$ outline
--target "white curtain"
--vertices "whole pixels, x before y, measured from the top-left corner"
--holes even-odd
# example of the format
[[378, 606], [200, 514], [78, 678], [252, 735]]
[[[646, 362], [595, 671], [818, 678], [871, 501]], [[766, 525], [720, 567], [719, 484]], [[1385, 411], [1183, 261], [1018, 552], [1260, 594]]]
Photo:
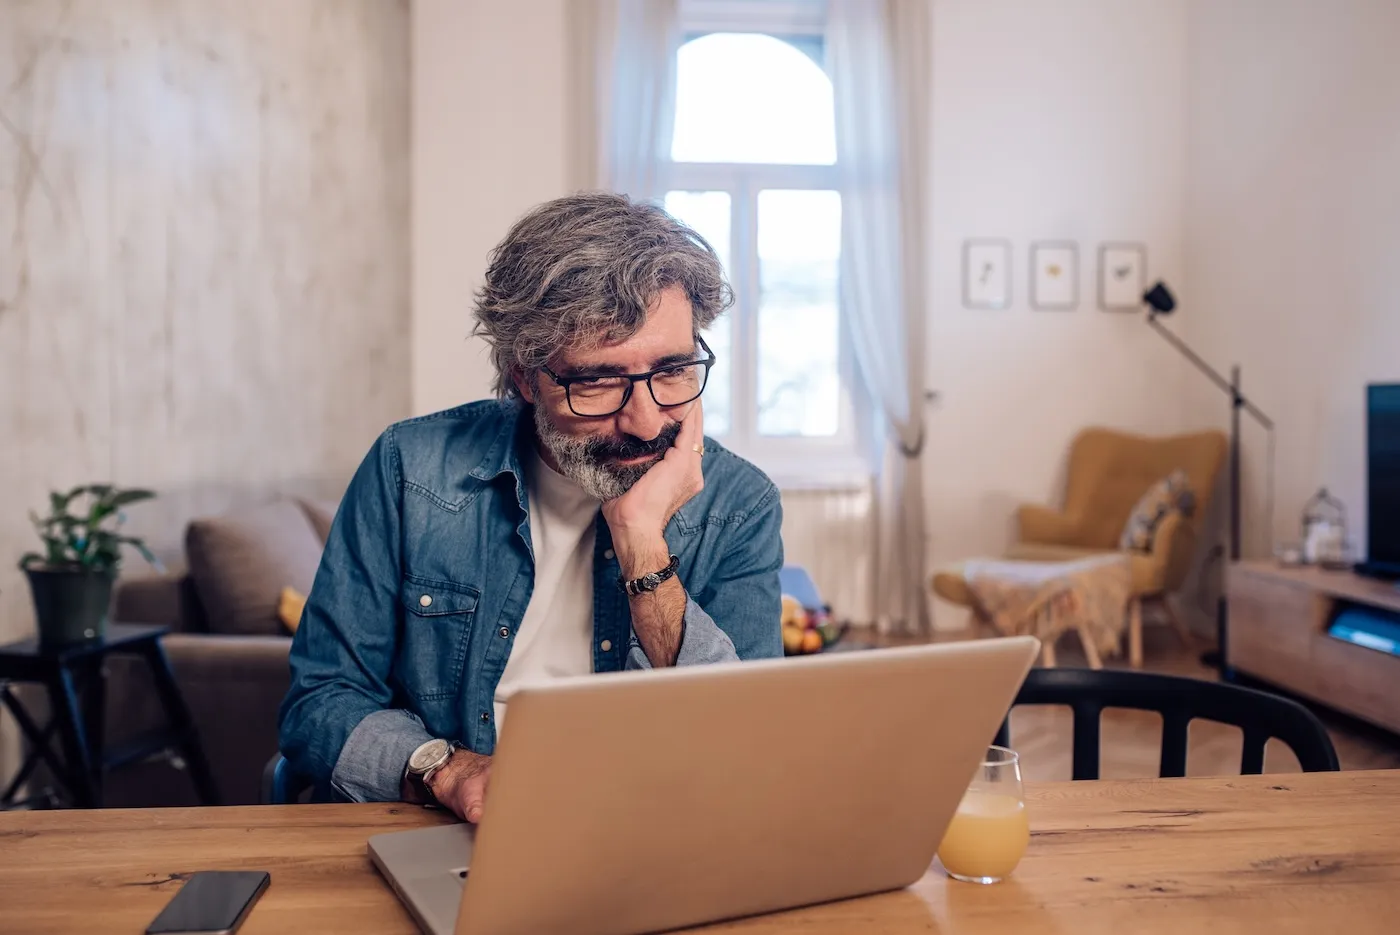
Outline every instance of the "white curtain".
[[866, 434], [870, 464], [876, 480], [876, 537], [875, 596], [877, 621], [885, 630], [923, 632], [930, 624], [925, 562], [925, 512], [921, 458], [924, 447], [923, 349], [925, 310], [925, 174], [927, 170], [929, 17], [927, 0], [828, 0], [827, 55], [834, 88], [839, 184], [843, 200], [841, 290], [843, 317], [873, 418]]
[[660, 200], [664, 195], [674, 123], [676, 55], [682, 40], [679, 0], [571, 0], [568, 4], [572, 96], [569, 114], [575, 152], [571, 184], [575, 190], [604, 189], [624, 193], [640, 200]]

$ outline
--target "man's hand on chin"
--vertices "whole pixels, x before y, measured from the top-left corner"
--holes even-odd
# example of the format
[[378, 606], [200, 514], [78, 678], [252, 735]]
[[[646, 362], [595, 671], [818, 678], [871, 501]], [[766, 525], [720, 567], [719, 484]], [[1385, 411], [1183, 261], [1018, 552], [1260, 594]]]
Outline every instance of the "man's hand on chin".
[[428, 786], [438, 802], [464, 820], [474, 824], [479, 822], [483, 813], [485, 797], [490, 775], [491, 758], [459, 748], [442, 768], [433, 773]]
[[[671, 448], [622, 496], [603, 504], [602, 510], [612, 536], [614, 549], [625, 581], [664, 570], [670, 564], [670, 552], [664, 537], [664, 528], [678, 509], [703, 489], [702, 461], [703, 417], [699, 402], [682, 421], [680, 430]], [[676, 665], [683, 640], [686, 593], [678, 577], [672, 575], [654, 591], [629, 596], [632, 628], [651, 665], [659, 667]]]
[[666, 525], [678, 509], [702, 490], [704, 486], [700, 455], [695, 449], [704, 445], [702, 404], [697, 400], [689, 413], [681, 422], [681, 428], [671, 448], [622, 496], [603, 503], [602, 512], [608, 524], [624, 577], [633, 578], [662, 569], [669, 561], [669, 552], [663, 535]]

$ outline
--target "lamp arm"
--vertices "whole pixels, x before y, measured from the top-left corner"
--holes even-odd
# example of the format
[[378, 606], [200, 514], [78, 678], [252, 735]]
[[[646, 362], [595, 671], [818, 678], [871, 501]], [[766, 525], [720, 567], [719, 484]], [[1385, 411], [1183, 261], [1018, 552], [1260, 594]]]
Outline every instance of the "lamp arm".
[[1257, 421], [1265, 428], [1271, 431], [1275, 428], [1273, 421], [1240, 393], [1237, 387], [1224, 377], [1172, 332], [1159, 323], [1155, 314], [1148, 314], [1147, 323], [1221, 389], [1228, 394]]

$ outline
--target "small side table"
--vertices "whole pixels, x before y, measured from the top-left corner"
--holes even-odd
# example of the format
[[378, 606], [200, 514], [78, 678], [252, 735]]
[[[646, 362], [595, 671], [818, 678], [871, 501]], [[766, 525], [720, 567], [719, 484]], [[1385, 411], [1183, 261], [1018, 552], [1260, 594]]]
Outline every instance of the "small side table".
[[[188, 708], [180, 692], [159, 639], [169, 627], [111, 623], [103, 640], [59, 647], [42, 646], [36, 637], [0, 646], [0, 701], [15, 718], [31, 748], [22, 766], [0, 795], [0, 809], [19, 806], [14, 797], [41, 761], [47, 763], [57, 782], [66, 788], [73, 804], [83, 808], [100, 806], [103, 778], [109, 771], [167, 749], [177, 749], [186, 762], [202, 804], [219, 805], [217, 790]], [[107, 654], [130, 654], [144, 658], [167, 716], [168, 728], [150, 733], [108, 754], [104, 749], [106, 683], [104, 665]], [[46, 687], [50, 702], [50, 721], [42, 729], [11, 690], [11, 683], [35, 683]], [[64, 753], [59, 759], [49, 746], [57, 733]]]

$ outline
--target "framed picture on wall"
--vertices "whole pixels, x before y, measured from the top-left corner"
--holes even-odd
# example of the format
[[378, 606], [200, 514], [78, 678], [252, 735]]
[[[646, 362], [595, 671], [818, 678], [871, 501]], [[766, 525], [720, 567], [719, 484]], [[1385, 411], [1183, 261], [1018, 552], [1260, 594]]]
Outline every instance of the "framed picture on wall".
[[1133, 311], [1141, 308], [1146, 279], [1146, 250], [1144, 245], [1135, 243], [1104, 243], [1099, 247], [1098, 300], [1100, 308], [1107, 311]]
[[989, 309], [1004, 309], [1009, 307], [1011, 292], [1011, 246], [1009, 241], [1000, 239], [978, 239], [965, 241], [963, 249], [963, 305], [968, 308]]
[[1072, 310], [1078, 307], [1078, 294], [1077, 246], [1074, 242], [1059, 241], [1042, 241], [1031, 244], [1031, 304], [1033, 308], [1045, 310]]

